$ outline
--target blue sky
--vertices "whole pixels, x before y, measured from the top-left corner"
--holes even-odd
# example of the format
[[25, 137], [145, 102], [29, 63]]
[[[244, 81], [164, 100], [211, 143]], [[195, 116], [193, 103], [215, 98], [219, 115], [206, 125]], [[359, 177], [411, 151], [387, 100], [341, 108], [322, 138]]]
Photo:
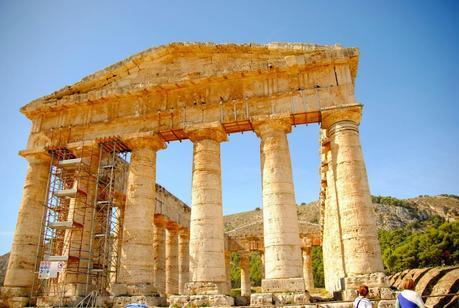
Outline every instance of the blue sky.
[[[28, 120], [17, 111], [32, 99], [45, 95], [135, 53], [147, 48], [176, 41], [250, 42], [263, 43], [274, 41], [309, 42], [323, 44], [339, 43], [348, 47], [359, 47], [361, 53], [356, 88], [357, 99], [365, 105], [361, 131], [361, 138], [372, 193], [403, 198], [422, 194], [459, 193], [459, 56], [459, 2], [454, 1], [163, 1], [0, 1], [0, 102], [1, 106], [0, 139], [3, 151], [0, 161], [0, 192], [2, 196], [0, 207], [0, 254], [9, 251], [26, 170], [26, 161], [16, 153], [25, 146], [30, 126]], [[259, 142], [253, 133], [231, 135], [230, 141], [222, 144], [223, 200], [225, 213], [239, 212], [261, 206], [259, 155]], [[318, 125], [297, 126], [289, 136], [297, 203], [308, 202], [319, 198], [319, 164]], [[170, 143], [168, 149], [159, 153], [157, 173], [158, 182], [189, 204], [191, 196], [191, 171], [192, 149], [190, 142]]]

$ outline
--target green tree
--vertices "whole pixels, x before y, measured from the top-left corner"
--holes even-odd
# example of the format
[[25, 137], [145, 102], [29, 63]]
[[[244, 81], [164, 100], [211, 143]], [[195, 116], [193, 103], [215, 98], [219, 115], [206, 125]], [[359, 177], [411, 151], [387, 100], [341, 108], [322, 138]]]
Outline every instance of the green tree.
[[323, 262], [322, 247], [314, 246], [312, 249], [312, 263], [313, 269], [314, 287], [318, 288], [322, 288], [325, 286], [324, 281], [324, 273]]

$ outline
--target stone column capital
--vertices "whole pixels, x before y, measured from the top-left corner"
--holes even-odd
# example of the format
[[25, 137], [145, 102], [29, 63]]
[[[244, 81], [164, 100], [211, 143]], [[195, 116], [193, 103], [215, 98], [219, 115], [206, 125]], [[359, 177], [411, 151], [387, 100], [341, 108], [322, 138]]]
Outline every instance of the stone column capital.
[[[343, 121], [352, 121], [357, 125], [361, 122], [362, 109], [362, 105], [355, 105], [353, 106], [345, 107], [329, 109], [325, 109], [321, 111], [321, 125], [323, 129], [329, 129], [336, 123]], [[327, 137], [330, 137], [330, 135], [327, 131]]]
[[130, 150], [145, 148], [150, 148], [156, 151], [158, 151], [166, 148], [166, 143], [162, 137], [157, 134], [148, 132], [146, 133], [138, 133], [122, 136], [122, 140], [132, 149]]
[[226, 132], [223, 127], [219, 122], [214, 122], [209, 124], [204, 125], [200, 124], [193, 125], [185, 128], [185, 132], [188, 136], [191, 141], [195, 142], [208, 139], [213, 140], [220, 142], [227, 141], [228, 137]]
[[292, 121], [290, 115], [284, 114], [279, 115], [274, 115], [256, 116], [251, 118], [252, 128], [253, 126], [254, 130], [258, 137], [262, 138], [265, 135], [273, 132], [280, 131], [286, 133], [290, 133], [291, 131]]
[[49, 163], [51, 159], [51, 155], [47, 152], [43, 150], [44, 151], [25, 150], [21, 150], [20, 152], [19, 150], [19, 155], [25, 158], [30, 164], [45, 163]]

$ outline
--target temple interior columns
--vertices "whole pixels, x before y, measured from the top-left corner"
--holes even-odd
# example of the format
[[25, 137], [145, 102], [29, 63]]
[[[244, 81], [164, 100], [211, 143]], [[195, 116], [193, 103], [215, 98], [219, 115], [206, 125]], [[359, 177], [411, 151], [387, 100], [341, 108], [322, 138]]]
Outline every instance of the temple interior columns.
[[178, 265], [179, 269], [178, 282], [178, 290], [179, 294], [185, 294], [185, 285], [189, 280], [189, 229], [179, 229], [178, 248], [179, 249], [178, 254]]
[[178, 281], [179, 276], [178, 259], [178, 228], [177, 224], [169, 224], [166, 229], [166, 295], [179, 294]]
[[305, 283], [305, 287], [308, 291], [314, 288], [313, 270], [312, 261], [312, 246], [307, 246], [302, 249], [303, 265], [303, 275]]
[[240, 254], [240, 260], [241, 280], [241, 296], [250, 296], [251, 294], [250, 270], [249, 255], [245, 253], [241, 253], [243, 254]]
[[155, 283], [157, 290], [160, 294], [165, 294], [166, 290], [166, 278], [165, 280], [166, 272], [166, 251], [165, 247], [166, 243], [166, 236], [165, 229], [166, 221], [162, 215], [155, 215], [154, 224], [154, 245], [153, 243], [154, 251], [154, 271]]

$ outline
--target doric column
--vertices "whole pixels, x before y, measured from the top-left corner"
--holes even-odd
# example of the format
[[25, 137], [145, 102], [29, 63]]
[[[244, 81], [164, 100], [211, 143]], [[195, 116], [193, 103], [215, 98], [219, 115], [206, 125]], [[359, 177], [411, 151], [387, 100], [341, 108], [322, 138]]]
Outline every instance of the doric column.
[[153, 136], [139, 136], [135, 139], [127, 140], [132, 152], [127, 183], [127, 191], [124, 215], [123, 232], [121, 249], [120, 270], [118, 282], [128, 287], [128, 293], [149, 295], [154, 291], [154, 269], [151, 260], [154, 254], [153, 247], [154, 221], [155, 206], [156, 162], [156, 152], [161, 149], [165, 148], [165, 142], [158, 136]]
[[226, 281], [226, 292], [228, 295], [231, 291], [232, 286], [231, 283], [231, 255], [232, 255], [231, 251], [225, 251], [225, 263]]
[[358, 126], [361, 115], [361, 106], [322, 111], [322, 125], [327, 131], [327, 135], [330, 141], [331, 161], [331, 167], [334, 173], [335, 185], [335, 191], [340, 219], [342, 242], [346, 276], [350, 277], [378, 272], [383, 272], [383, 267], [377, 233], [376, 223], [363, 156], [360, 144]]
[[260, 251], [259, 253], [261, 261], [262, 267], [262, 279], [266, 278], [265, 277], [265, 262], [264, 251]]
[[159, 293], [164, 294], [166, 290], [166, 254], [165, 229], [166, 221], [162, 215], [155, 215], [154, 224], [154, 245], [153, 243], [154, 251], [154, 269], [155, 285]]
[[342, 280], [345, 276], [343, 249], [341, 237], [341, 226], [340, 213], [336, 196], [336, 186], [334, 174], [334, 170], [332, 167], [332, 157], [330, 149], [330, 143], [326, 135], [322, 134], [322, 171], [326, 180], [325, 189], [323, 216], [323, 242], [322, 246], [323, 256], [324, 272], [325, 288], [331, 293], [342, 290]]
[[174, 223], [167, 225], [166, 232], [166, 294], [171, 295], [178, 294], [178, 274], [179, 276], [178, 267], [178, 226]]
[[250, 296], [251, 294], [250, 270], [249, 258], [248, 254], [244, 253], [240, 253], [240, 259], [241, 279], [241, 296]]
[[178, 259], [179, 267], [179, 276], [178, 280], [179, 294], [185, 294], [185, 285], [189, 280], [189, 229], [183, 228], [179, 230], [179, 261]]
[[221, 294], [226, 292], [226, 281], [224, 251], [224, 233], [222, 203], [221, 180], [220, 142], [227, 140], [227, 135], [219, 123], [208, 127], [197, 127], [186, 129], [188, 135], [194, 145], [193, 156], [192, 199], [190, 233], [190, 281], [188, 289], [190, 293], [198, 293], [202, 291], [199, 286], [203, 283], [214, 285], [214, 290]]
[[35, 277], [34, 268], [37, 256], [37, 248], [40, 243], [40, 238], [45, 210], [45, 201], [50, 168], [50, 156], [46, 153], [42, 153], [26, 154], [22, 154], [28, 161], [29, 165], [28, 167], [20, 206], [10, 255], [4, 283], [4, 287], [18, 287], [23, 288], [24, 294], [18, 294], [14, 296], [28, 296], [27, 290], [31, 288]]
[[289, 117], [266, 117], [254, 119], [252, 123], [256, 133], [261, 140], [261, 158], [263, 202], [264, 247], [265, 259], [265, 278], [262, 282], [263, 291], [268, 292], [301, 291], [305, 290], [302, 274], [302, 264], [298, 222], [291, 163], [287, 135], [291, 130], [291, 122]]
[[312, 248], [311, 246], [307, 246], [302, 249], [303, 263], [303, 275], [305, 282], [305, 286], [307, 290], [310, 290], [314, 288], [313, 272], [312, 259]]

